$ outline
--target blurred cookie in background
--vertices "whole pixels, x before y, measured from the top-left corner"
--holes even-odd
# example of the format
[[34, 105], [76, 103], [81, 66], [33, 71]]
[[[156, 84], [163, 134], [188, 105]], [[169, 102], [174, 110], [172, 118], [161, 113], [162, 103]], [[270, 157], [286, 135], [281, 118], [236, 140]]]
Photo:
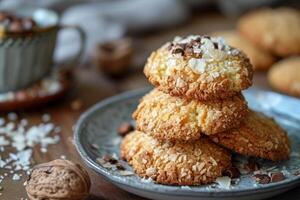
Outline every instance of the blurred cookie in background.
[[295, 56], [297, 57], [293, 57], [281, 60], [272, 66], [268, 73], [268, 80], [271, 86], [275, 89], [284, 93], [300, 97], [300, 56]]
[[300, 13], [297, 9], [281, 7], [276, 9], [266, 8], [258, 10], [253, 11], [241, 17], [238, 23], [237, 28], [242, 35], [255, 44], [273, 53], [278, 56], [283, 57], [293, 55], [300, 54]]
[[254, 44], [249, 41], [237, 32], [233, 30], [230, 30], [226, 31], [219, 31], [212, 33], [212, 35], [219, 36], [223, 37], [227, 43], [231, 46], [235, 47], [244, 51], [249, 58], [255, 70], [267, 70], [276, 60], [276, 58], [269, 52], [265, 50], [258, 47]]

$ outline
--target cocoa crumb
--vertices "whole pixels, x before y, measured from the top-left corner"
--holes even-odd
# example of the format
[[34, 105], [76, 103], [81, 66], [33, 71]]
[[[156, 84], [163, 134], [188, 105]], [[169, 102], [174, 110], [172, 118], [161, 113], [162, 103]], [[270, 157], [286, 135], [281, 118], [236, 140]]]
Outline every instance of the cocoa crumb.
[[112, 155], [106, 154], [103, 158], [103, 159], [105, 162], [109, 162], [110, 164], [114, 164], [118, 163], [118, 160], [111, 156]]
[[273, 172], [275, 173], [271, 173], [271, 182], [279, 182], [285, 179], [285, 177], [282, 172]]
[[268, 175], [264, 174], [257, 174], [253, 176], [253, 179], [257, 182], [261, 184], [266, 184], [270, 183], [271, 179]]
[[119, 163], [117, 163], [116, 166], [117, 169], [122, 171], [125, 170], [125, 167]]
[[118, 127], [117, 131], [119, 135], [123, 137], [129, 133], [130, 131], [134, 130], [134, 127], [130, 124], [132, 123], [125, 122], [123, 123]]
[[254, 158], [249, 158], [248, 161], [248, 163], [243, 167], [250, 172], [256, 171], [259, 170], [260, 166], [259, 165], [255, 160]]
[[293, 172], [293, 175], [296, 176], [300, 175], [300, 171], [297, 171]]
[[239, 172], [238, 168], [234, 167], [230, 167], [232, 168], [226, 170], [223, 174], [225, 176], [227, 176], [231, 178], [238, 178], [240, 175], [240, 170]]
[[218, 44], [215, 42], [213, 42], [214, 48], [217, 49], [218, 49]]
[[194, 45], [196, 45], [200, 43], [201, 43], [201, 38], [199, 37], [197, 38], [191, 41], [193, 42], [190, 42]]

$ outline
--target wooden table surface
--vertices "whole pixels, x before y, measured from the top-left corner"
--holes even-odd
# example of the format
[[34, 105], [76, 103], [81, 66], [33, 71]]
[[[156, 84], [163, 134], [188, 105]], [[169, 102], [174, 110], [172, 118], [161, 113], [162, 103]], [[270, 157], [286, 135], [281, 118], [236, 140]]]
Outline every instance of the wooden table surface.
[[[89, 64], [79, 67], [75, 70], [76, 84], [72, 93], [68, 95], [65, 99], [55, 104], [47, 106], [48, 107], [37, 111], [21, 112], [20, 115], [32, 122], [38, 121], [43, 113], [48, 113], [51, 115], [53, 122], [62, 128], [60, 135], [61, 139], [60, 143], [55, 145], [50, 145], [46, 154], [41, 153], [36, 149], [34, 152], [34, 162], [40, 163], [59, 158], [61, 155], [65, 155], [67, 159], [83, 164], [72, 142], [73, 134], [72, 128], [79, 116], [85, 109], [107, 97], [124, 91], [149, 85], [142, 73], [143, 64], [150, 52], [158, 47], [163, 43], [171, 39], [177, 35], [207, 33], [217, 30], [228, 29], [234, 28], [236, 19], [232, 19], [223, 17], [218, 14], [213, 13], [205, 15], [206, 17], [200, 15], [192, 18], [187, 24], [162, 31], [132, 36], [134, 37], [135, 53], [134, 63], [130, 72], [123, 78], [116, 80], [111, 79], [98, 72], [93, 65]], [[90, 176], [92, 180], [91, 197], [88, 199], [108, 199], [112, 200], [125, 199], [137, 200], [142, 198], [124, 191], [111, 184], [102, 177], [89, 169]], [[24, 189], [23, 183], [26, 179], [25, 177], [20, 181], [13, 181], [9, 177], [2, 183], [3, 188], [1, 200], [10, 200], [21, 199], [21, 197], [26, 197], [26, 193]], [[276, 200], [283, 199], [295, 200], [300, 198], [300, 188], [288, 192], [272, 199]], [[269, 88], [266, 82], [264, 73], [256, 73], [254, 80], [254, 87], [258, 87], [266, 89]], [[75, 111], [70, 108], [70, 102], [74, 99], [79, 99], [84, 103], [82, 109]]]

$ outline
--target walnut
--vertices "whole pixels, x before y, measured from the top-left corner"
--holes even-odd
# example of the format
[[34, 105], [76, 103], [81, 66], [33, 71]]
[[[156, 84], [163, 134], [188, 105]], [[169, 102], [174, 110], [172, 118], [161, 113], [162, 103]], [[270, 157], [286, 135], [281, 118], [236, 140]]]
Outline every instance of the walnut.
[[46, 163], [41, 164], [34, 167], [27, 181], [26, 188], [27, 193], [30, 200], [45, 200], [43, 199], [52, 200], [80, 200], [85, 199], [88, 195], [91, 184], [90, 179], [86, 170], [79, 165], [74, 163], [70, 161], [58, 159], [53, 161]]

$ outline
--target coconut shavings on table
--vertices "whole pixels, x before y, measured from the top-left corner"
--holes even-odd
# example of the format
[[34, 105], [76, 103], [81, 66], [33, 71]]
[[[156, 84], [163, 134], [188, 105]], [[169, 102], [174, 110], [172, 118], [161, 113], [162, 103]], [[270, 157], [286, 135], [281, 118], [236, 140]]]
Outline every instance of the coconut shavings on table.
[[25, 99], [37, 98], [42, 97], [49, 96], [57, 93], [62, 90], [63, 87], [61, 81], [61, 76], [57, 73], [52, 73], [52, 74], [35, 84], [28, 88], [14, 92], [8, 92], [0, 93], [0, 103], [12, 101], [22, 101]]
[[33, 148], [38, 147], [41, 153], [46, 153], [49, 145], [56, 144], [59, 142], [60, 138], [58, 134], [61, 129], [50, 121], [52, 117], [48, 114], [44, 114], [41, 118], [41, 122], [37, 124], [31, 125], [30, 124], [27, 119], [19, 119], [19, 116], [15, 113], [8, 113], [7, 118], [0, 118], [0, 181], [0, 187], [4, 190], [1, 184], [4, 180], [9, 178], [14, 181], [20, 181], [24, 173], [29, 173], [31, 167], [33, 163], [32, 159], [33, 157]]

